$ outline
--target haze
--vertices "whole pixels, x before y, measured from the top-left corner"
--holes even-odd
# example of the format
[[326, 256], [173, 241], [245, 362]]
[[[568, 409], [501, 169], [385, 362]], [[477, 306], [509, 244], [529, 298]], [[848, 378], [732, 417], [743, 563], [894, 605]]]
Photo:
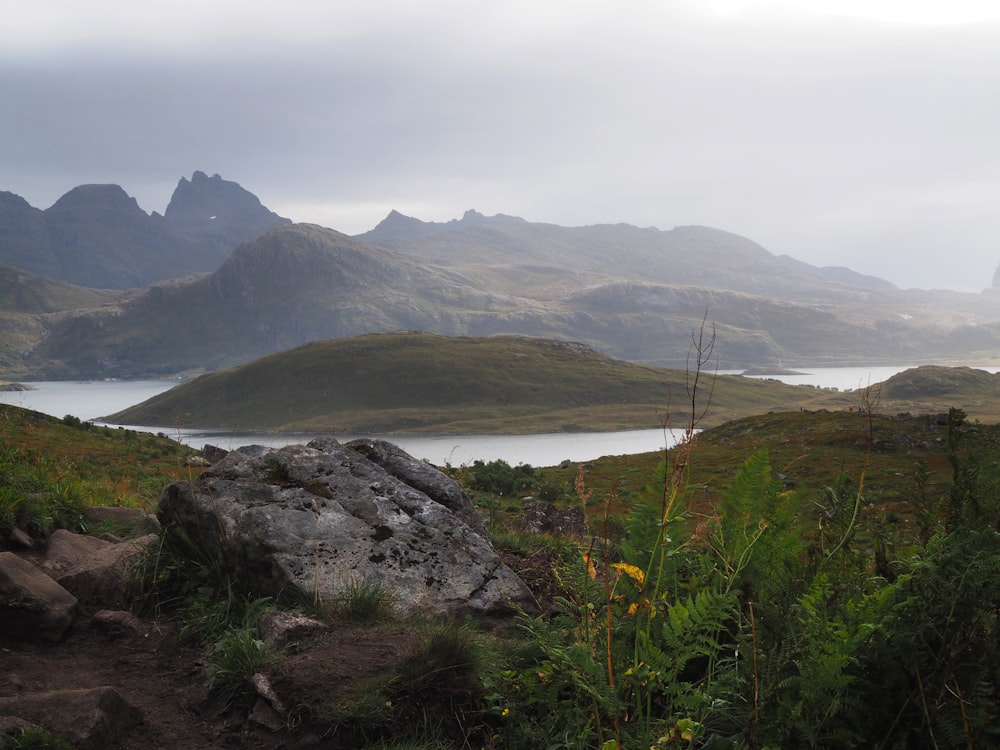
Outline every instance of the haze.
[[0, 31], [0, 118], [6, 138], [0, 186], [43, 209], [79, 183], [118, 183], [148, 211], [163, 211], [178, 179], [198, 169], [239, 182], [281, 215], [355, 234], [371, 228], [393, 208], [426, 221], [447, 221], [470, 208], [570, 226], [609, 222], [661, 227], [700, 223], [745, 235], [773, 251], [818, 265], [844, 265], [907, 287], [977, 290], [989, 286], [1000, 258], [1000, 6], [992, 2], [817, 2], [542, 0], [497, 3], [466, 0], [183, 2], [157, 3], [39, 0], [7, 13]]

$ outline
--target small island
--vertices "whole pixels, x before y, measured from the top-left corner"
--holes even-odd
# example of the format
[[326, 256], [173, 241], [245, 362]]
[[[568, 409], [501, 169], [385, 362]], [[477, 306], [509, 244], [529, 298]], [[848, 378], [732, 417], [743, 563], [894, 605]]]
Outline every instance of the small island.
[[31, 386], [15, 382], [9, 383], [0, 383], [0, 392], [20, 392], [34, 390], [36, 390]]

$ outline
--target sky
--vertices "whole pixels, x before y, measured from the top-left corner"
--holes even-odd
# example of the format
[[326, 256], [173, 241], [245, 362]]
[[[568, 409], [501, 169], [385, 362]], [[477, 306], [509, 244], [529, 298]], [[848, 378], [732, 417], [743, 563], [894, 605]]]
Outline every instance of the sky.
[[77, 184], [118, 183], [148, 212], [163, 212], [178, 181], [198, 170], [238, 182], [278, 214], [356, 235], [375, 226], [392, 209], [426, 221], [448, 221], [471, 209], [571, 227], [614, 222], [665, 229], [697, 223], [744, 235], [768, 249], [818, 266], [837, 265], [890, 280], [898, 286], [976, 291], [989, 287], [1000, 260], [1000, 4], [994, 0], [401, 0], [175, 0], [154, 3], [132, 0], [33, 0], [5, 13], [0, 29], [0, 186], [44, 210]]

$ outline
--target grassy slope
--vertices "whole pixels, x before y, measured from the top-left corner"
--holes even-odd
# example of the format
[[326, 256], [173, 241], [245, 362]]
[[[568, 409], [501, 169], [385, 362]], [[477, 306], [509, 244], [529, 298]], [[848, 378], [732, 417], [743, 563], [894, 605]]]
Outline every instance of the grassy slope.
[[[684, 424], [689, 412], [688, 375], [682, 371], [639, 365], [609, 358], [579, 345], [519, 337], [453, 338], [414, 333], [393, 333], [317, 342], [202, 377], [112, 416], [112, 422], [262, 430], [356, 432], [516, 433], [644, 428]], [[883, 384], [879, 408], [882, 413], [936, 413], [953, 406], [984, 422], [1000, 421], [1000, 377], [977, 370], [928, 366], [904, 372]], [[703, 377], [698, 403], [707, 404], [708, 388], [714, 388], [702, 426], [713, 426], [735, 418], [772, 411], [811, 409], [854, 410], [860, 406], [860, 393], [843, 393], [734, 376]]]
[[[362, 430], [509, 433], [657, 427], [668, 411], [685, 414], [686, 373], [614, 360], [579, 345], [516, 337], [452, 338], [417, 333], [394, 333], [312, 343], [228, 370], [206, 375], [110, 417], [112, 422], [249, 429], [354, 432]], [[797, 408], [816, 396], [817, 390], [720, 375], [706, 422], [717, 424], [735, 416], [778, 408]]]
[[[73, 495], [86, 505], [136, 505], [154, 509], [164, 485], [180, 479], [192, 480], [198, 471], [183, 465], [184, 459], [196, 451], [167, 438], [130, 430], [99, 427], [85, 423], [73, 424], [33, 411], [14, 406], [0, 404], [0, 448], [6, 460], [40, 466], [34, 472], [63, 494]], [[0, 487], [17, 485], [13, 477], [0, 475]]]
[[[687, 499], [695, 526], [712, 511], [744, 462], [760, 450], [767, 450], [774, 476], [789, 490], [804, 517], [819, 523], [821, 510], [830, 502], [827, 488], [843, 488], [843, 502], [852, 503], [864, 471], [864, 514], [881, 513], [887, 522], [914, 525], [912, 499], [918, 496], [916, 471], [919, 460], [926, 462], [929, 474], [925, 495], [933, 501], [944, 499], [951, 482], [951, 468], [945, 452], [946, 427], [933, 417], [919, 416], [903, 418], [877, 414], [873, 421], [873, 446], [868, 456], [867, 418], [855, 412], [834, 411], [804, 412], [774, 412], [735, 420], [700, 433], [690, 458]], [[626, 513], [638, 497], [657, 497], [658, 491], [653, 480], [657, 466], [663, 459], [661, 452], [603, 457], [583, 467], [585, 483], [593, 491], [586, 510], [595, 528], [600, 529], [606, 513]], [[554, 483], [572, 497], [579, 466], [563, 468], [546, 466], [535, 473], [540, 481]], [[977, 427], [1000, 438], [1000, 425], [981, 425]], [[506, 512], [516, 513], [519, 502], [513, 502]]]
[[23, 352], [36, 344], [46, 336], [45, 319], [49, 314], [99, 306], [111, 302], [120, 292], [90, 289], [56, 282], [5, 266], [0, 266], [0, 369], [13, 376], [23, 376], [28, 374], [23, 361]]

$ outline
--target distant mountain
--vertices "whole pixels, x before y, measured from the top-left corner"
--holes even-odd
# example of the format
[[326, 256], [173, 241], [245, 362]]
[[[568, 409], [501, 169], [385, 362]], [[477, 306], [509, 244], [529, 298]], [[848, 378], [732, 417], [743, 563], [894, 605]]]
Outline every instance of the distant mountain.
[[519, 218], [502, 215], [488, 217], [470, 209], [461, 219], [443, 223], [424, 222], [393, 211], [372, 230], [355, 237], [441, 266], [491, 268], [551, 267], [564, 269], [586, 278], [627, 278], [664, 284], [695, 286], [776, 297], [785, 300], [833, 299], [848, 289], [893, 289], [892, 283], [841, 269], [821, 269], [784, 257], [778, 257], [745, 237], [704, 226], [681, 226], [668, 231], [617, 224], [566, 228], [552, 224], [531, 223]]
[[[221, 369], [316, 340], [347, 338], [370, 333], [409, 330], [452, 336], [518, 335], [580, 342], [608, 355], [636, 362], [684, 368], [691, 353], [692, 335], [704, 322], [717, 341], [712, 362], [728, 369], [756, 365], [840, 364], [940, 360], [1000, 350], [1000, 327], [987, 321], [999, 317], [1000, 298], [976, 315], [941, 312], [933, 295], [843, 288], [814, 280], [816, 301], [790, 301], [708, 286], [683, 286], [581, 275], [551, 266], [498, 266], [488, 270], [464, 265], [439, 266], [314, 225], [289, 224], [239, 246], [216, 272], [121, 294], [114, 302], [44, 318], [44, 331], [31, 346], [20, 346], [22, 370], [50, 380], [77, 377], [135, 377]], [[818, 301], [837, 292], [843, 300], [839, 305]], [[972, 307], [966, 296], [954, 298]]]
[[786, 255], [781, 255], [777, 258], [786, 265], [816, 276], [829, 282], [867, 289], [884, 290], [897, 288], [894, 284], [878, 277], [862, 274], [841, 266], [835, 266], [817, 267]]
[[148, 214], [118, 185], [84, 185], [72, 189], [45, 211], [30, 206], [24, 199], [10, 192], [0, 192], [0, 263], [57, 281], [94, 288], [123, 289], [143, 287], [156, 282], [215, 270], [239, 243], [289, 221], [265, 209], [257, 198], [236, 184], [195, 171], [191, 181], [181, 178], [164, 215]]
[[49, 327], [66, 312], [84, 309], [96, 309], [113, 302], [119, 295], [113, 292], [71, 286], [33, 275], [10, 267], [0, 266], [0, 372], [7, 371], [22, 372], [24, 366], [23, 355], [48, 334]]

